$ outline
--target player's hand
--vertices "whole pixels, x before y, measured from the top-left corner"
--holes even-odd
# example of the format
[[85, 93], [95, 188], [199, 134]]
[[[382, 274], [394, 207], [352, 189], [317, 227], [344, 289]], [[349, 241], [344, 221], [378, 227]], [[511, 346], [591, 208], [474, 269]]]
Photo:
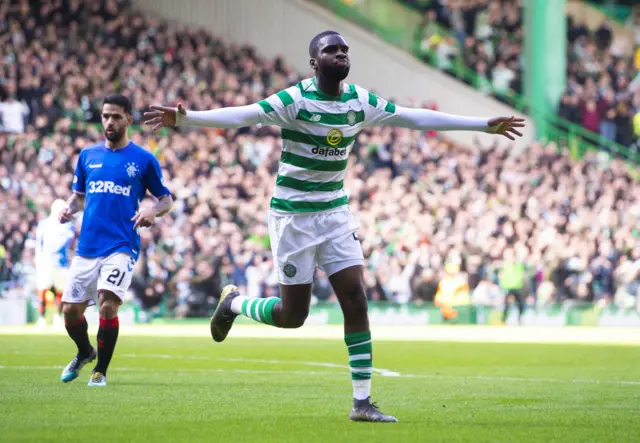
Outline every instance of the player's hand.
[[497, 134], [502, 135], [511, 140], [515, 140], [514, 136], [522, 137], [522, 133], [517, 128], [521, 128], [525, 127], [525, 119], [511, 116], [512, 117], [498, 117], [490, 119], [488, 122], [489, 127], [487, 132], [491, 134]]
[[155, 211], [151, 208], [144, 208], [137, 212], [136, 215], [130, 220], [135, 221], [133, 228], [136, 229], [139, 227], [148, 227], [152, 226], [155, 222]]
[[154, 105], [150, 106], [151, 111], [144, 113], [145, 120], [144, 125], [152, 126], [152, 130], [156, 130], [163, 127], [174, 127], [178, 124], [178, 120], [182, 117], [186, 116], [186, 110], [181, 103], [178, 103], [177, 108]]
[[61, 224], [67, 223], [71, 221], [73, 216], [71, 213], [69, 206], [64, 206], [60, 211], [58, 215], [58, 219]]

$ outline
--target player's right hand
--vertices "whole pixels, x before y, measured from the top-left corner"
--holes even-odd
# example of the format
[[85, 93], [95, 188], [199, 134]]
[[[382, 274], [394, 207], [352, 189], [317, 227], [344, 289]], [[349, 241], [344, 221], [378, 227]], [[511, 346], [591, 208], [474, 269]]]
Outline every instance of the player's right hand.
[[71, 213], [69, 206], [64, 206], [60, 211], [58, 215], [58, 218], [59, 222], [63, 224], [71, 221], [73, 216]]
[[151, 111], [144, 113], [145, 120], [144, 124], [147, 125], [152, 126], [152, 130], [156, 130], [163, 127], [174, 127], [178, 125], [180, 118], [186, 116], [186, 110], [181, 103], [178, 103], [177, 108], [154, 105], [150, 106]]

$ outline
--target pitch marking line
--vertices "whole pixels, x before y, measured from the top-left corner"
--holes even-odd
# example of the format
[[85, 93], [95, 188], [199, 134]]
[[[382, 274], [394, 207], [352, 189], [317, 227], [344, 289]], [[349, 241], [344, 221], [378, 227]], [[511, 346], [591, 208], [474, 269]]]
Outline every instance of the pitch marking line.
[[[316, 362], [294, 361], [271, 360], [261, 359], [223, 358], [222, 358], [221, 361], [233, 362], [242, 362], [265, 363], [273, 364], [296, 365], [302, 365], [333, 368], [336, 368], [349, 370], [351, 368], [347, 365], [345, 365], [330, 363]], [[378, 373], [383, 376], [396, 377], [402, 376], [399, 372], [392, 371], [387, 369], [377, 368], [372, 368], [372, 372]]]
[[[177, 370], [169, 369], [141, 368], [121, 367], [117, 367], [116, 371], [133, 372], [152, 372], [156, 373], [160, 372], [183, 373], [228, 373], [251, 374], [261, 374], [300, 375], [323, 375], [344, 376], [345, 372], [315, 371], [291, 371], [236, 369], [205, 368], [201, 369], [193, 368], [185, 368]], [[0, 365], [0, 370], [49, 370], [62, 369], [66, 366], [10, 366]]]
[[197, 360], [212, 360], [211, 358], [204, 356], [180, 356], [165, 354], [138, 354], [131, 353], [127, 354], [120, 354], [119, 356], [123, 357], [140, 358], [153, 358], [164, 359]]
[[[640, 386], [640, 381], [608, 380], [580, 379], [563, 379], [478, 376], [416, 374], [405, 374], [381, 368], [374, 368], [371, 370], [382, 376], [427, 379], [471, 379], [489, 381], [497, 381], [559, 383], [609, 384]], [[206, 373], [224, 373], [302, 375], [325, 375], [344, 376], [346, 372], [326, 371], [305, 371], [291, 370], [287, 371], [247, 369], [195, 368], [185, 368], [177, 370], [171, 369], [143, 368], [115, 367], [119, 371], [145, 372]], [[337, 364], [320, 362], [293, 361], [258, 359], [223, 358], [218, 361], [235, 362], [280, 364], [290, 366], [298, 365], [333, 368], [349, 370], [349, 366]], [[12, 366], [0, 365], [0, 369], [17, 370], [46, 370], [61, 369], [65, 366]], [[151, 358], [182, 359], [192, 357], [197, 360], [215, 360], [202, 356], [174, 356], [163, 354], [146, 355]], [[139, 357], [135, 354], [123, 354], [122, 357]]]
[[[530, 378], [508, 377], [473, 376], [440, 375], [418, 374], [403, 374], [385, 369], [373, 368], [372, 371], [378, 373], [382, 376], [434, 379], [449, 378], [472, 379], [491, 381], [539, 382], [560, 383], [568, 383], [566, 382], [579, 383], [596, 384], [600, 383], [628, 385], [640, 385], [640, 381], [606, 380], [578, 379], [571, 379], [567, 380], [546, 378]], [[244, 362], [265, 363], [289, 365], [304, 365], [337, 368], [349, 370], [349, 366], [330, 363], [295, 361], [272, 360], [254, 359], [230, 358], [222, 358], [221, 361], [238, 362]]]

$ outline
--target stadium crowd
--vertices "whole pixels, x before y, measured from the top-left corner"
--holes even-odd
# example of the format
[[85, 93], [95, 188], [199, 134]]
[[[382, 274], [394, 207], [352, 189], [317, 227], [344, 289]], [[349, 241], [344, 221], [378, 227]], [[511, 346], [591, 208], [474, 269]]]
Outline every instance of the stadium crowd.
[[519, 94], [523, 92], [522, 73], [523, 31], [522, 2], [518, 0], [514, 1], [486, 0], [456, 0], [452, 1], [404, 0], [424, 14], [418, 35], [420, 50], [426, 58], [435, 53], [437, 67], [446, 71], [454, 71], [456, 60], [461, 60], [464, 65], [477, 73], [474, 86], [488, 94], [492, 94], [499, 98], [507, 96], [515, 92]]
[[[640, 151], [640, 9], [629, 20], [628, 26], [635, 28], [635, 41], [614, 41], [611, 23], [605, 20], [595, 29], [590, 28], [583, 17], [567, 16], [567, 88], [558, 105], [559, 116], [607, 139]], [[523, 17], [521, 0], [404, 0], [424, 14], [424, 21], [419, 32], [420, 48], [427, 58], [435, 54], [437, 67], [453, 73], [457, 59], [477, 74], [474, 87], [501, 100], [523, 92]], [[633, 48], [634, 56], [625, 56], [625, 49]], [[448, 28], [453, 38], [441, 32], [442, 27]]]
[[[531, 304], [571, 299], [632, 304], [640, 298], [639, 186], [620, 162], [601, 163], [596, 155], [575, 163], [553, 146], [533, 145], [518, 157], [497, 146], [458, 147], [436, 134], [389, 128], [364, 130], [355, 143], [346, 182], [352, 211], [360, 217], [360, 234], [366, 259], [365, 281], [369, 299], [399, 302], [475, 303], [502, 306], [505, 292], [520, 294]], [[300, 79], [283, 59], [263, 60], [252, 48], [227, 45], [203, 31], [178, 27], [128, 10], [122, 1], [91, 2], [50, 0], [35, 4], [13, 0], [0, 6], [0, 57], [13, 63], [3, 63], [0, 146], [0, 279], [6, 287], [29, 285], [33, 275], [33, 241], [36, 221], [46, 215], [53, 198], [69, 196], [73, 171], [79, 150], [103, 138], [98, 126], [100, 99], [114, 90], [132, 97], [138, 124], [141, 112], [151, 103], [174, 103], [179, 99], [195, 110], [252, 103]], [[209, 316], [221, 287], [233, 281], [254, 297], [276, 295], [278, 290], [271, 257], [266, 220], [279, 157], [279, 132], [270, 126], [232, 130], [174, 130], [162, 135], [132, 131], [132, 139], [158, 154], [167, 184], [177, 199], [174, 210], [155, 227], [141, 231], [143, 248], [131, 288], [132, 301], [152, 310], [164, 305], [178, 316]], [[314, 299], [335, 301], [327, 277], [318, 270], [314, 283]]]

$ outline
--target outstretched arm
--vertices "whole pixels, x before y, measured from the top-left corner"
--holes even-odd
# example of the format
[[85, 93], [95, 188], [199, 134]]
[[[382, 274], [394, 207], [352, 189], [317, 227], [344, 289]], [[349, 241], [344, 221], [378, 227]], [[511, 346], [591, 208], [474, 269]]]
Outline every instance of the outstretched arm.
[[485, 118], [469, 117], [454, 115], [426, 109], [411, 108], [396, 106], [395, 111], [387, 120], [385, 123], [393, 126], [402, 127], [419, 130], [468, 130], [483, 131], [489, 128], [488, 123], [489, 119]]
[[520, 118], [512, 117], [483, 118], [460, 116], [425, 109], [409, 108], [396, 106], [394, 114], [390, 114], [384, 123], [394, 126], [420, 130], [436, 130], [440, 131], [455, 130], [462, 130], [479, 131], [502, 135], [514, 141], [514, 135], [518, 136], [522, 136], [521, 132], [517, 129], [525, 126], [524, 119]]
[[146, 119], [145, 124], [153, 126], [153, 131], [162, 127], [187, 126], [200, 126], [222, 128], [239, 128], [253, 125], [261, 122], [261, 116], [264, 112], [258, 104], [253, 104], [244, 106], [230, 107], [204, 111], [188, 111], [179, 103], [177, 108], [160, 106], [150, 106], [151, 111], [144, 114]]
[[296, 119], [297, 111], [296, 100], [300, 98], [298, 87], [294, 86], [278, 92], [256, 103], [250, 105], [224, 108], [205, 111], [193, 111], [187, 110], [179, 103], [176, 108], [155, 105], [150, 107], [151, 111], [145, 113], [145, 124], [151, 126], [154, 130], [164, 127], [187, 126], [201, 126], [221, 128], [240, 128], [257, 124], [285, 126]]

